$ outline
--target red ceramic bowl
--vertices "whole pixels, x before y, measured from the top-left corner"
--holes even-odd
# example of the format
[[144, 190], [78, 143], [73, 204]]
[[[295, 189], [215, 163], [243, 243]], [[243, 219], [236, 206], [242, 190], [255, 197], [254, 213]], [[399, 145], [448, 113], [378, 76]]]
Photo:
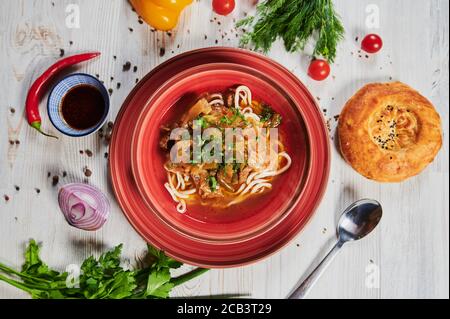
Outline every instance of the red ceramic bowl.
[[[238, 266], [254, 262], [275, 252], [285, 245], [298, 234], [312, 216], [323, 195], [327, 182], [330, 163], [329, 142], [327, 131], [320, 110], [307, 90], [296, 77], [279, 64], [263, 56], [243, 50], [228, 48], [207, 48], [184, 53], [169, 60], [156, 68], [140, 81], [126, 99], [116, 119], [110, 147], [109, 158], [111, 182], [118, 202], [129, 221], [144, 239], [174, 258], [189, 264], [212, 268]], [[290, 213], [285, 215], [280, 222], [254, 237], [251, 233], [236, 241], [225, 238], [217, 240], [199, 240], [197, 233], [191, 234], [183, 228], [181, 232], [171, 225], [171, 220], [165, 220], [153, 210], [143, 197], [136, 182], [132, 169], [131, 143], [138, 120], [145, 109], [151, 108], [152, 102], [162, 93], [160, 89], [165, 83], [186, 70], [210, 63], [228, 63], [246, 66], [262, 74], [280, 87], [297, 107], [304, 125], [305, 138], [309, 147], [307, 157], [307, 171], [301, 193], [295, 206]], [[169, 111], [166, 116], [171, 116]], [[281, 190], [279, 195], [283, 196]]]
[[[268, 77], [254, 69], [236, 64], [220, 64], [216, 63], [191, 68], [177, 75], [161, 86], [143, 110], [136, 126], [132, 142], [132, 170], [139, 190], [150, 211], [154, 212], [165, 224], [178, 233], [193, 240], [222, 243], [244, 241], [258, 236], [274, 227], [293, 211], [299, 200], [309, 169], [309, 143], [302, 117], [298, 108], [287, 93]], [[206, 206], [187, 206], [187, 213], [179, 214], [176, 210], [176, 204], [163, 186], [167, 179], [166, 171], [162, 168], [166, 159], [159, 147], [160, 127], [177, 121], [184, 112], [204, 93], [223, 92], [236, 85], [245, 85], [250, 88], [254, 99], [272, 106], [276, 112], [280, 113], [284, 120], [279, 130], [285, 142], [286, 150], [292, 159], [292, 164], [288, 171], [274, 179], [273, 189], [263, 196], [248, 199], [226, 211], [213, 211]]]

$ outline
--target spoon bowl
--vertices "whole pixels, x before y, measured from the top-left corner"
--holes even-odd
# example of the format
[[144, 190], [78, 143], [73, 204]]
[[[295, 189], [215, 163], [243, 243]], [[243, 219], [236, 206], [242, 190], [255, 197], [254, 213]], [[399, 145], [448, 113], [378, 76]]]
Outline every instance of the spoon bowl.
[[344, 243], [348, 241], [353, 241], [358, 240], [368, 235], [378, 224], [382, 216], [382, 208], [380, 203], [374, 200], [368, 199], [363, 199], [354, 203], [347, 208], [341, 216], [338, 224], [337, 231], [340, 242]]

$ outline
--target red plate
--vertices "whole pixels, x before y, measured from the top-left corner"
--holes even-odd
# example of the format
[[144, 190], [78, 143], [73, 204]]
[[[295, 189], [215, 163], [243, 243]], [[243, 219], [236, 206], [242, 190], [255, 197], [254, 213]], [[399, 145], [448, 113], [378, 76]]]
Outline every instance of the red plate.
[[[272, 228], [291, 212], [296, 205], [307, 175], [309, 159], [309, 146], [305, 127], [301, 115], [294, 102], [277, 84], [258, 71], [241, 65], [226, 63], [213, 63], [191, 68], [177, 75], [161, 86], [143, 110], [135, 128], [132, 144], [132, 164], [133, 174], [141, 194], [147, 205], [158, 217], [175, 231], [194, 240], [225, 243], [242, 241], [256, 237]], [[163, 185], [167, 180], [166, 172], [162, 168], [166, 158], [159, 149], [160, 127], [178, 120], [181, 114], [205, 92], [222, 92], [238, 84], [244, 84], [250, 88], [254, 99], [272, 106], [284, 119], [280, 131], [283, 136], [285, 147], [293, 160], [288, 172], [277, 177], [274, 181], [273, 190], [262, 196], [247, 199], [245, 204], [233, 206], [225, 211], [215, 211], [201, 205], [194, 206], [188, 205], [187, 213], [183, 215], [177, 213], [174, 202]]]
[[[320, 110], [309, 93], [297, 78], [277, 63], [257, 54], [232, 48], [208, 48], [185, 53], [166, 62], [149, 73], [134, 89], [126, 100], [116, 120], [110, 150], [110, 172], [114, 191], [121, 207], [131, 223], [144, 239], [181, 261], [204, 267], [228, 267], [251, 263], [278, 250], [297, 234], [312, 215], [322, 196], [327, 182], [330, 163], [329, 140]], [[274, 93], [283, 103], [269, 103], [284, 115], [286, 128], [292, 137], [288, 139], [288, 150], [293, 160], [293, 166], [280, 180], [280, 185], [274, 185], [274, 190], [264, 197], [269, 199], [255, 212], [242, 219], [224, 220], [217, 219], [207, 221], [196, 218], [195, 213], [185, 216], [173, 213], [173, 203], [163, 187], [164, 176], [159, 168], [163, 161], [156, 153], [155, 138], [158, 124], [165, 122], [175, 110], [176, 101], [184, 94], [189, 80], [195, 94], [206, 89], [219, 89], [231, 84], [250, 82], [251, 87], [261, 99], [270, 102]], [[221, 67], [223, 71], [219, 77], [220, 81], [215, 80], [206, 85], [195, 85], [194, 79], [207, 79], [209, 63], [230, 63]], [[146, 153], [151, 160], [141, 161]], [[133, 158], [135, 176], [131, 170]], [[135, 156], [131, 156], [132, 143]], [[133, 176], [139, 177], [137, 185]], [[295, 107], [285, 108], [286, 103]], [[288, 113], [295, 109], [298, 114]], [[275, 88], [270, 90], [266, 83]], [[137, 126], [133, 143], [132, 137]], [[143, 140], [152, 142], [142, 144]]]

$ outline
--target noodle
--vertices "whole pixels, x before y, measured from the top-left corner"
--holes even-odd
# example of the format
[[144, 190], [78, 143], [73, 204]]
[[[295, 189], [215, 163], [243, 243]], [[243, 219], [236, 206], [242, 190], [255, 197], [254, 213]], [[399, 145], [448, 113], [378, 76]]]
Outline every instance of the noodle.
[[177, 206], [177, 208], [176, 206], [178, 212], [182, 214], [184, 214], [187, 210], [186, 202], [184, 200], [180, 200], [180, 201]]
[[222, 94], [218, 93], [214, 93], [216, 94], [211, 94], [209, 97], [212, 99], [219, 99], [223, 101], [223, 97]]
[[259, 115], [257, 115], [253, 113], [244, 113], [244, 115], [245, 119], [249, 119], [250, 118], [257, 122], [260, 122], [260, 120], [258, 116]]
[[241, 195], [245, 195], [248, 192], [254, 187], [260, 184], [268, 183], [267, 182], [267, 180], [262, 179], [258, 179], [253, 181], [242, 191]]
[[223, 106], [224, 104], [224, 102], [222, 94], [218, 93], [217, 93], [209, 96], [210, 99], [212, 99], [208, 102], [210, 106], [218, 105]]
[[208, 103], [211, 105], [224, 105], [224, 101], [221, 99], [215, 99], [217, 100], [213, 100]]
[[253, 194], [263, 192], [265, 188], [271, 188], [272, 186], [265, 178], [269, 177], [273, 177], [281, 174], [288, 170], [291, 165], [292, 161], [290, 157], [287, 153], [283, 152], [278, 154], [280, 157], [284, 157], [287, 161], [287, 164], [282, 168], [276, 171], [265, 170], [258, 172], [254, 172], [249, 175], [245, 183], [241, 185], [240, 189], [235, 193], [239, 195], [237, 199], [231, 202], [227, 205], [228, 207], [238, 203], [245, 199], [244, 195], [251, 189], [250, 193]]
[[[239, 100], [242, 99], [246, 104], [247, 105], [251, 105], [252, 103], [252, 94], [250, 90], [247, 86], [239, 86], [236, 88], [235, 95], [235, 107], [236, 109], [240, 109], [240, 105]], [[242, 92], [242, 96], [241, 94]]]
[[259, 192], [260, 189], [266, 188], [270, 188], [273, 186], [269, 183], [261, 183], [257, 185], [252, 189], [251, 193], [253, 194]]

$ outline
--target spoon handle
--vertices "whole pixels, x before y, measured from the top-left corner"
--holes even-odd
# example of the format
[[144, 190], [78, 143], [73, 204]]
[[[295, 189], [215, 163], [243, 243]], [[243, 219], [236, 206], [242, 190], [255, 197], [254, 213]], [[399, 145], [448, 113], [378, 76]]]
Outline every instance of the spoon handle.
[[303, 299], [309, 292], [318, 279], [323, 273], [337, 254], [343, 245], [342, 241], [338, 241], [328, 254], [324, 258], [320, 263], [303, 282], [287, 299]]

